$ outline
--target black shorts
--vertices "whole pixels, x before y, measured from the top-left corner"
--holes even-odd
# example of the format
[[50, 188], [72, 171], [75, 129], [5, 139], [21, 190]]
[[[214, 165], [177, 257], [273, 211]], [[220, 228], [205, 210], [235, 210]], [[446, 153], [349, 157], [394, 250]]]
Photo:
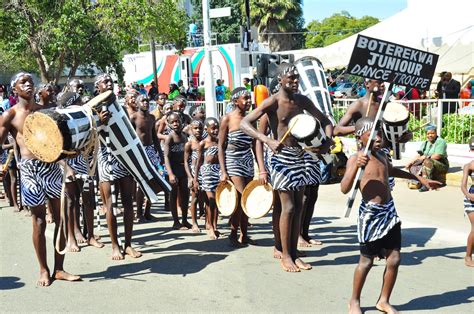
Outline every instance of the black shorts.
[[371, 242], [364, 243], [360, 243], [360, 251], [361, 255], [368, 257], [380, 256], [383, 249], [390, 250], [396, 250], [400, 251], [401, 245], [401, 223], [397, 223], [384, 237], [375, 241]]

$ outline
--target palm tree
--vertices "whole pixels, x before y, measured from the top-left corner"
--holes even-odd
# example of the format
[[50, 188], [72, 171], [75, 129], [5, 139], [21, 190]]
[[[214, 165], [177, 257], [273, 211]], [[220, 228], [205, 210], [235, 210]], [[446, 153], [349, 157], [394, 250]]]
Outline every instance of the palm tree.
[[252, 24], [258, 27], [259, 35], [259, 40], [268, 43], [272, 51], [282, 51], [292, 49], [299, 45], [298, 38], [295, 34], [288, 34], [288, 33], [301, 31], [303, 27], [304, 21], [302, 17], [302, 0], [250, 0], [250, 12]]

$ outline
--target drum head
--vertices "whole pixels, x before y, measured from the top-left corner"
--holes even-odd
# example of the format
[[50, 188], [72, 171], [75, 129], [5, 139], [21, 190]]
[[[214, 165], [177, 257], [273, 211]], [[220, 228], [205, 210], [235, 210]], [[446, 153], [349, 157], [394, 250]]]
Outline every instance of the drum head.
[[268, 183], [264, 185], [259, 182], [259, 180], [254, 180], [249, 182], [245, 188], [242, 195], [241, 204], [243, 210], [248, 217], [253, 218], [260, 218], [266, 215], [271, 209], [273, 205], [273, 191], [272, 186]]
[[235, 187], [231, 181], [224, 181], [220, 182], [216, 189], [216, 202], [220, 213], [224, 216], [229, 216], [233, 214], [236, 209], [238, 204], [237, 202], [238, 196], [237, 191]]
[[291, 128], [291, 133], [296, 139], [300, 141], [304, 141], [309, 138], [312, 138], [315, 131], [317, 125], [317, 121], [313, 116], [306, 114], [299, 114], [291, 118], [287, 127]]
[[34, 112], [26, 117], [23, 128], [23, 134], [26, 147], [40, 160], [49, 163], [57, 161], [62, 153], [64, 142], [63, 136], [61, 133], [55, 120], [49, 116], [40, 112]]
[[384, 112], [383, 117], [384, 122], [395, 125], [402, 124], [404, 124], [409, 118], [409, 111], [403, 104], [391, 102], [387, 104]]

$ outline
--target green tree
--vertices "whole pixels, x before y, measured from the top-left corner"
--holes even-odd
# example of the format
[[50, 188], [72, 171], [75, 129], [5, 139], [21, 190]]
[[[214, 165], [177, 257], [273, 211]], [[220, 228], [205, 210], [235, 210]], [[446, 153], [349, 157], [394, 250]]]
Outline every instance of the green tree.
[[57, 82], [66, 67], [70, 68], [71, 77], [79, 66], [88, 67], [96, 66], [103, 70], [110, 68], [120, 69], [120, 63], [124, 52], [134, 52], [138, 50], [138, 39], [146, 40], [153, 37], [157, 42], [173, 42], [178, 47], [184, 46], [185, 38], [185, 12], [178, 7], [178, 0], [98, 0], [94, 1], [86, 0], [11, 0], [4, 1], [0, 13], [0, 46], [14, 55], [20, 56], [31, 54], [36, 62], [39, 75], [43, 82]]
[[304, 20], [302, 16], [302, 0], [250, 0], [250, 7], [252, 24], [258, 27], [259, 35], [259, 40], [268, 43], [272, 51], [282, 51], [300, 48], [301, 44], [301, 35], [297, 34], [303, 31]]
[[359, 19], [352, 17], [347, 11], [343, 11], [332, 16], [321, 21], [315, 20], [310, 22], [307, 27], [308, 33], [306, 35], [305, 47], [310, 48], [323, 47], [346, 38], [363, 30], [379, 22], [378, 18], [367, 16], [365, 16]]
[[[217, 44], [238, 43], [240, 42], [240, 26], [245, 24], [243, 21], [244, 14], [242, 13], [241, 6], [244, 1], [242, 0], [210, 0], [209, 2], [210, 8], [216, 8], [231, 7], [231, 16], [229, 17], [215, 18], [211, 19], [211, 31], [217, 35]], [[192, 0], [194, 12], [193, 11], [192, 19], [202, 26], [202, 0]]]

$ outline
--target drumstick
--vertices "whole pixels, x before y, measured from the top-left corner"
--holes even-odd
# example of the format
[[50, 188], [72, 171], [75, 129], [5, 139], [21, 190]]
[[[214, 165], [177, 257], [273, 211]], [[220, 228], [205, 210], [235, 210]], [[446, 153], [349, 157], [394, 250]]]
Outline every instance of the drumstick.
[[295, 121], [292, 126], [288, 128], [288, 129], [280, 140], [280, 144], [283, 143], [286, 138], [287, 138], [291, 131], [293, 129], [297, 122], [299, 118], [300, 117], [296, 117]]
[[[368, 142], [364, 150], [364, 154], [367, 155], [370, 153], [370, 148], [372, 144], [375, 139], [377, 133], [376, 131], [379, 126], [383, 116], [385, 109], [387, 105], [389, 96], [390, 96], [392, 87], [393, 87], [393, 83], [389, 83], [387, 88], [387, 84], [385, 82], [385, 90], [381, 101], [381, 105], [379, 106], [376, 117], [375, 117], [373, 126], [371, 130]], [[356, 175], [356, 178], [353, 184], [351, 194], [348, 199], [347, 206], [344, 217], [349, 217], [358, 190], [360, 185], [361, 180], [365, 170], [364, 168], [358, 168]]]
[[365, 116], [368, 116], [370, 109], [371, 104], [373, 96], [373, 92], [372, 91], [369, 95], [369, 100], [368, 105]]
[[422, 125], [410, 131], [413, 132], [418, 131], [418, 130], [423, 128], [427, 125], [431, 123], [429, 122], [427, 122]]

